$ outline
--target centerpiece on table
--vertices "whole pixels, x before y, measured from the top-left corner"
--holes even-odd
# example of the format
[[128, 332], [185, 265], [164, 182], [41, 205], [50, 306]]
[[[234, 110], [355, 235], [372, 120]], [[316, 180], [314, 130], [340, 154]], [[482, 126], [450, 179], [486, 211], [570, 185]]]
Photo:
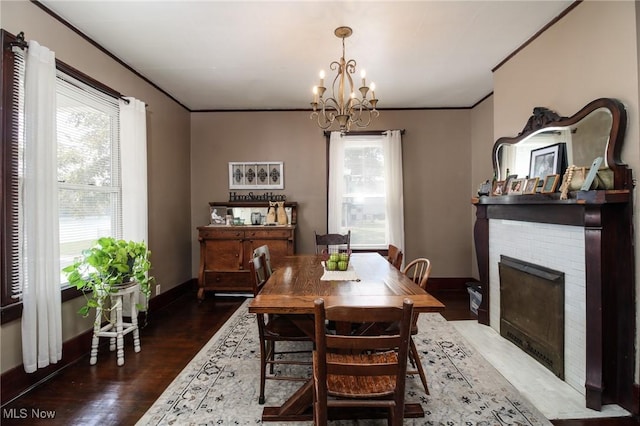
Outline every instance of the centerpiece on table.
[[350, 250], [346, 252], [324, 253], [325, 261], [325, 266], [326, 270], [331, 271], [339, 270], [340, 271], [347, 271], [350, 257]]

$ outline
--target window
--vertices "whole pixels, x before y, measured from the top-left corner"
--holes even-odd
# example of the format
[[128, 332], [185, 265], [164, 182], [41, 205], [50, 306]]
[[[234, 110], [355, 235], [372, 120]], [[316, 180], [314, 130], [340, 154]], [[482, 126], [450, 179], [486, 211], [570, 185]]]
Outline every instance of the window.
[[[59, 210], [60, 268], [70, 264], [85, 249], [91, 247], [100, 236], [113, 236], [120, 238], [122, 234], [119, 140], [119, 113], [117, 100], [94, 89], [74, 78], [58, 70], [57, 87], [57, 121]], [[62, 275], [60, 281], [64, 284], [65, 279]]]
[[[331, 135], [329, 145], [329, 206], [328, 229], [331, 233], [345, 233], [351, 229], [351, 247], [355, 249], [366, 249], [375, 250], [386, 249], [391, 242], [402, 247], [404, 241], [402, 211], [401, 149], [399, 138], [397, 142], [398, 153], [394, 152], [389, 132], [375, 135], [351, 133], [342, 136], [336, 132]], [[397, 175], [399, 169], [399, 182]]]
[[[56, 100], [58, 204], [60, 252], [60, 268], [66, 266], [85, 249], [90, 247], [100, 236], [108, 235], [122, 237], [122, 209], [120, 179], [119, 106], [117, 95], [96, 89], [96, 82], [57, 61]], [[3, 49], [3, 74], [10, 78], [3, 78], [3, 92], [11, 95], [3, 97], [3, 122], [6, 128], [0, 163], [3, 167], [2, 198], [4, 207], [2, 213], [2, 318], [3, 322], [16, 317], [6, 318], [6, 308], [20, 306], [21, 290], [20, 267], [21, 257], [23, 212], [21, 208], [21, 187], [24, 159], [22, 153], [24, 149], [24, 92], [25, 54], [22, 49]], [[2, 46], [16, 39], [3, 31], [2, 36]], [[65, 277], [61, 274], [61, 286], [65, 285]]]

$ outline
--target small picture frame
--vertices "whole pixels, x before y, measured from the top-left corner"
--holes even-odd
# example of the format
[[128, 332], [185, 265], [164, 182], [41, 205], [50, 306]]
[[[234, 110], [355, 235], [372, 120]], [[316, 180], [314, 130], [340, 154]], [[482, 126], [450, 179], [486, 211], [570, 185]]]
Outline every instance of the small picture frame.
[[558, 184], [558, 183], [560, 176], [559, 174], [550, 174], [545, 177], [543, 185], [541, 191], [541, 193], [552, 193], [556, 191]]
[[512, 180], [517, 178], [519, 176], [516, 174], [511, 174], [506, 176], [504, 183], [505, 182], [503, 189], [503, 193], [506, 194], [508, 193], [508, 190], [510, 186], [510, 184]]
[[536, 193], [536, 189], [538, 185], [539, 178], [538, 177], [534, 177], [534, 178], [527, 179], [524, 186], [523, 194], [534, 194]]
[[226, 218], [227, 208], [223, 206], [214, 206], [216, 207], [210, 205], [209, 212], [210, 210], [210, 225], [224, 225], [226, 222]]
[[502, 181], [496, 181], [494, 182], [491, 194], [493, 196], [500, 196], [504, 194], [504, 188], [505, 182], [504, 180]]
[[518, 195], [522, 194], [524, 189], [525, 183], [525, 179], [523, 178], [517, 178], [509, 181], [508, 194], [511, 195]]

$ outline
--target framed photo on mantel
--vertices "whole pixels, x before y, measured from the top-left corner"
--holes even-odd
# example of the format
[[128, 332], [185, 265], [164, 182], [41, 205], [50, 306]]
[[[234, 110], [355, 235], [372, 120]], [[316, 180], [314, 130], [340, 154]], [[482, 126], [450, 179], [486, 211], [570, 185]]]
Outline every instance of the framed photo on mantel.
[[541, 191], [541, 193], [552, 193], [556, 191], [558, 184], [560, 176], [559, 174], [550, 174], [545, 177], [543, 185]]
[[283, 162], [229, 162], [229, 189], [284, 189], [284, 179]]
[[566, 143], [558, 143], [553, 145], [548, 146], [532, 150], [530, 156], [530, 163], [529, 178], [533, 178], [537, 177], [541, 180], [545, 179], [546, 176], [554, 174], [559, 174], [561, 175], [566, 167]]

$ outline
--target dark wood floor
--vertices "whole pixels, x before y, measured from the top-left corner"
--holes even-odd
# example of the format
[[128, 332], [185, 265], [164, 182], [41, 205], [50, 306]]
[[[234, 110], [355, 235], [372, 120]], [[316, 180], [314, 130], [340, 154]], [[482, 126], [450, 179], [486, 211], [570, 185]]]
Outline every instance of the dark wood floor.
[[[194, 292], [182, 297], [164, 309], [152, 313], [148, 324], [141, 332], [142, 351], [137, 354], [133, 352], [131, 340], [125, 340], [125, 366], [117, 367], [114, 353], [104, 350], [99, 353], [97, 366], [90, 366], [88, 356], [69, 366], [36, 388], [2, 407], [1, 425], [21, 424], [90, 425], [133, 425], [146, 411], [190, 360], [239, 306], [245, 300], [241, 298], [208, 298], [199, 305]], [[443, 315], [449, 320], [474, 319], [469, 310], [469, 295], [465, 292], [449, 292], [434, 293], [447, 307]], [[611, 419], [556, 421], [552, 422], [559, 426], [632, 426], [640, 426], [640, 419]], [[37, 419], [31, 416], [33, 409], [41, 413], [52, 412], [56, 415], [54, 419]], [[30, 413], [27, 419], [15, 419], [22, 413]]]

